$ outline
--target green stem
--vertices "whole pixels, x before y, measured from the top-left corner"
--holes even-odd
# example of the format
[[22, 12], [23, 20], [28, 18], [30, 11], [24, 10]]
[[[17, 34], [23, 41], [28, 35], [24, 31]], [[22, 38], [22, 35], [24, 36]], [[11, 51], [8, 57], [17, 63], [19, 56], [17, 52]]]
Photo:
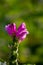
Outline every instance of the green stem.
[[18, 65], [18, 43], [13, 40], [13, 42], [11, 50], [11, 55], [9, 61], [9, 65]]

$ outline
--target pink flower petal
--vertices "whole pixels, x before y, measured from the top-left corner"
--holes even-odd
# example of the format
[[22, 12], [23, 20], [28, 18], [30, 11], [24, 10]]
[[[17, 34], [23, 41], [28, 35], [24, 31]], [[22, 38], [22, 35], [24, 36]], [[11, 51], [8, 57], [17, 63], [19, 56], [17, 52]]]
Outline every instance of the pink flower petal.
[[9, 33], [8, 34], [12, 36], [14, 32], [15, 35], [16, 31], [16, 24], [15, 23], [13, 24], [9, 24], [5, 26], [5, 30]]
[[25, 23], [23, 23], [19, 26], [18, 31], [19, 33], [20, 31], [25, 29], [26, 27]]
[[30, 33], [26, 30], [28, 29], [23, 29], [25, 30], [21, 30], [21, 31], [16, 33], [16, 36], [20, 36], [21, 34], [25, 32], [25, 33], [29, 34]]

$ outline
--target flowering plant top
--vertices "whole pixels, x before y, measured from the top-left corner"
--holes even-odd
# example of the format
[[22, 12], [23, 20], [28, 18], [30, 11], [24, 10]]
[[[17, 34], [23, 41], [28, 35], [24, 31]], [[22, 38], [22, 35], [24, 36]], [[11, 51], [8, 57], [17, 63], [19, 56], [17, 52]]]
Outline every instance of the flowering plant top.
[[[19, 65], [18, 56], [18, 48], [19, 46], [18, 41], [19, 43], [26, 38], [27, 34], [29, 34], [29, 33], [26, 28], [26, 24], [24, 23], [21, 24], [18, 28], [17, 30], [16, 25], [15, 23], [11, 23], [13, 24], [9, 24], [5, 26], [5, 29], [10, 36], [11, 36], [13, 40], [12, 39], [13, 42], [10, 46], [9, 44], [9, 48], [11, 48], [11, 53], [10, 54], [11, 56], [9, 58], [9, 65]], [[16, 41], [16, 39], [17, 39], [17, 40]]]

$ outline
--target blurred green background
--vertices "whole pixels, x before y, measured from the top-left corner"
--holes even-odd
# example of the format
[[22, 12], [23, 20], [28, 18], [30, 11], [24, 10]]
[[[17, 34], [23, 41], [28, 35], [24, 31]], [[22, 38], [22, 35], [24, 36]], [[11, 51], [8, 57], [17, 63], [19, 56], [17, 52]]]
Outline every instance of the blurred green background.
[[43, 0], [0, 0], [0, 60], [2, 60], [2, 59], [6, 61], [7, 61], [9, 56], [10, 50], [8, 47], [8, 44], [12, 42], [12, 40], [10, 36], [6, 33], [5, 29], [5, 25], [6, 25], [12, 22], [12, 23], [15, 22], [17, 26], [17, 27], [23, 22], [27, 23], [26, 24], [26, 26], [29, 32], [29, 34], [25, 40], [21, 42], [20, 46], [19, 47], [19, 59], [20, 63], [34, 63], [39, 64], [37, 63], [43, 64]]

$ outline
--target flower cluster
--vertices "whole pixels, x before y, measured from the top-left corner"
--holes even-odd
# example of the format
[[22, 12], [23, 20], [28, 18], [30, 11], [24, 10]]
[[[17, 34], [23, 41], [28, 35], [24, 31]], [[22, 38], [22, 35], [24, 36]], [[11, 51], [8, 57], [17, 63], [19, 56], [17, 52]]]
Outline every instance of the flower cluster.
[[21, 41], [25, 39], [27, 34], [29, 34], [29, 32], [27, 31], [25, 23], [22, 23], [17, 30], [16, 25], [15, 23], [11, 23], [13, 24], [9, 24], [5, 26], [5, 30], [7, 31], [10, 36], [16, 36], [17, 37], [19, 41]]

